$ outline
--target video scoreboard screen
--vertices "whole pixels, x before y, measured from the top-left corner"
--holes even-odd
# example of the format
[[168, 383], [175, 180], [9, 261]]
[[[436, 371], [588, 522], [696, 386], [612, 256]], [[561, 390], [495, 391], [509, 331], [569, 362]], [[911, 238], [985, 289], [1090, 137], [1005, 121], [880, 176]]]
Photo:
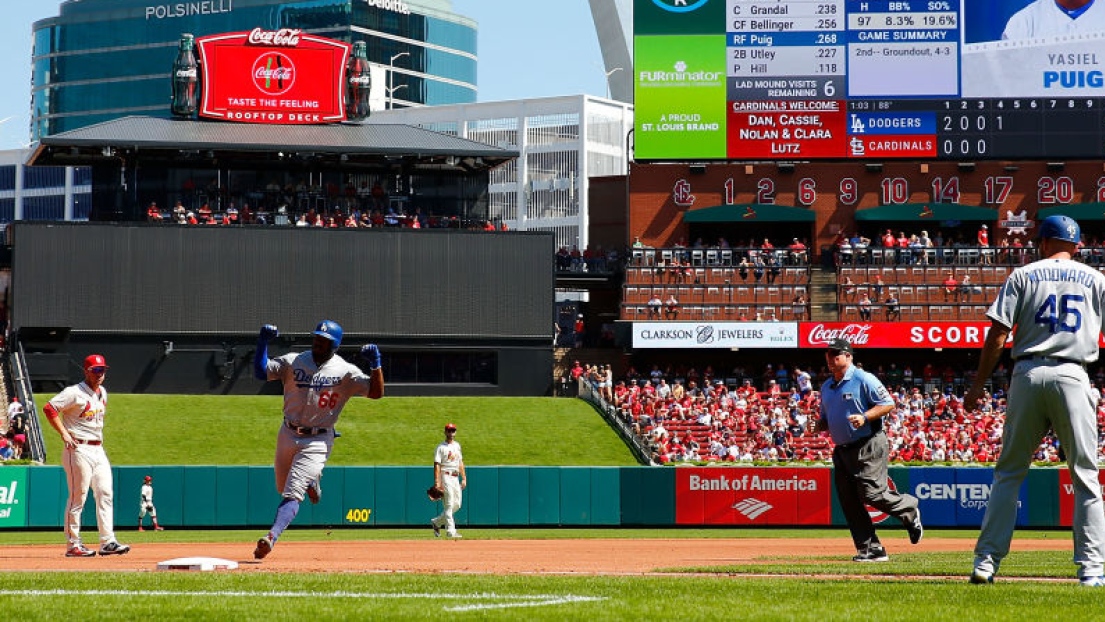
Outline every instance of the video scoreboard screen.
[[635, 158], [639, 160], [958, 159], [1105, 158], [1105, 0], [817, 0], [634, 0]]

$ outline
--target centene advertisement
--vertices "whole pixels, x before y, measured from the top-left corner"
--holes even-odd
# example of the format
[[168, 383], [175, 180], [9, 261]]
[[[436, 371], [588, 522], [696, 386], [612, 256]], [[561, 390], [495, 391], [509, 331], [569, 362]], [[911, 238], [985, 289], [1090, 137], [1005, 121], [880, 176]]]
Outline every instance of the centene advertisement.
[[831, 523], [831, 470], [827, 468], [680, 468], [676, 470], [676, 523], [686, 525], [827, 525]]
[[800, 343], [803, 348], [823, 348], [834, 339], [843, 338], [858, 347], [881, 348], [978, 348], [983, 345], [990, 323], [986, 322], [804, 322], [799, 324]]
[[[909, 493], [918, 498], [925, 526], [947, 526], [970, 527], [980, 526], [989, 502], [993, 477], [993, 468], [981, 468], [914, 467], [909, 469]], [[1018, 493], [1016, 524], [1022, 526], [1028, 524], [1029, 514], [1030, 489], [1027, 478]]]
[[339, 122], [345, 118], [343, 72], [352, 47], [345, 42], [304, 34], [299, 29], [264, 30], [257, 28], [249, 32], [219, 34], [196, 39], [203, 71], [202, 100], [199, 116], [241, 122], [283, 124], [309, 124]]
[[798, 348], [798, 324], [791, 322], [674, 322], [655, 323], [633, 323], [633, 348], [669, 348], [692, 349], [719, 348]]

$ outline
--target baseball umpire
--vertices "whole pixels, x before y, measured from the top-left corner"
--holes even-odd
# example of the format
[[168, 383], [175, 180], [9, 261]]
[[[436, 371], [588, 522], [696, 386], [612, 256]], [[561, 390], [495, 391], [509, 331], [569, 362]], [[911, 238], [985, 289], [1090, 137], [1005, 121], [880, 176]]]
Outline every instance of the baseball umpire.
[[829, 343], [824, 357], [832, 376], [822, 385], [820, 415], [817, 425], [819, 431], [828, 430], [835, 445], [832, 455], [834, 482], [839, 502], [858, 553], [852, 559], [857, 562], [884, 562], [889, 558], [879, 538], [865, 503], [900, 520], [907, 529], [911, 543], [917, 544], [924, 535], [917, 499], [911, 495], [900, 494], [888, 486], [888, 465], [889, 443], [882, 426], [882, 418], [894, 409], [894, 400], [878, 378], [853, 364], [853, 345], [846, 340], [838, 338]]
[[283, 420], [278, 435], [274, 463], [276, 488], [283, 496], [270, 531], [257, 541], [253, 556], [260, 560], [269, 554], [282, 533], [294, 519], [305, 495], [315, 504], [321, 497], [320, 479], [335, 438], [334, 427], [347, 400], [357, 395], [378, 399], [384, 395], [384, 379], [379, 348], [374, 344], [363, 345], [359, 355], [370, 368], [370, 375], [366, 375], [356, 366], [335, 355], [343, 336], [342, 328], [335, 321], [323, 320], [314, 330], [311, 350], [303, 353], [290, 353], [275, 359], [268, 359], [268, 343], [280, 334], [276, 326], [266, 325], [261, 328], [254, 358], [254, 374], [260, 380], [281, 380], [284, 388]]
[[1072, 259], [1081, 237], [1079, 224], [1068, 216], [1056, 215], [1044, 218], [1039, 230], [1041, 259], [1012, 271], [987, 312], [991, 325], [981, 351], [977, 375], [965, 397], [965, 405], [974, 409], [1012, 331], [1013, 339], [1012, 355], [1015, 362], [1009, 390], [1008, 407], [1002, 440], [1002, 450], [994, 468], [991, 492], [976, 547], [971, 583], [990, 584], [1008, 552], [1015, 525], [1019, 490], [1030, 466], [1033, 454], [1050, 425], [1065, 452], [1074, 492], [1073, 540], [1081, 585], [1103, 587], [1103, 543], [1105, 539], [1105, 520], [1096, 458], [1098, 437], [1095, 404], [1085, 366], [1099, 358], [1098, 339], [1105, 325], [1105, 275]]

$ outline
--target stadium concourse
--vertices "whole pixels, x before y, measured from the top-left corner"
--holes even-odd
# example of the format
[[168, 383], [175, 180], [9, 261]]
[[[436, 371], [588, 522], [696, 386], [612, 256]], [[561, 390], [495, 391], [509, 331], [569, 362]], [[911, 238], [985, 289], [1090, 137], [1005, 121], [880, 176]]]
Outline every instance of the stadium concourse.
[[[630, 368], [625, 378], [607, 385], [608, 365], [577, 365], [570, 373], [578, 382], [586, 383], [606, 408], [613, 410], [651, 450], [653, 464], [687, 463], [818, 462], [831, 460], [831, 439], [813, 432], [820, 405], [817, 389], [828, 375], [823, 367], [812, 380], [814, 389], [803, 394], [789, 389], [798, 370], [774, 369], [768, 364], [758, 379], [738, 368], [726, 379], [715, 377], [712, 369], [654, 369], [644, 375]], [[966, 376], [949, 367], [939, 373], [930, 363], [918, 379], [903, 380], [902, 369], [878, 367], [875, 372], [891, 390], [897, 406], [885, 419], [884, 428], [890, 441], [890, 460], [895, 463], [977, 464], [994, 462], [1000, 454], [1006, 407], [1007, 371], [1002, 367], [996, 372], [981, 408], [971, 411], [964, 408], [962, 379]], [[1037, 462], [1052, 463], [1061, 461], [1057, 438], [1050, 432], [1042, 438], [1034, 456]], [[1098, 430], [1105, 430], [1105, 404], [1100, 388], [1105, 369], [1097, 368], [1096, 376]], [[1105, 436], [1099, 432], [1098, 462], [1105, 462]]]

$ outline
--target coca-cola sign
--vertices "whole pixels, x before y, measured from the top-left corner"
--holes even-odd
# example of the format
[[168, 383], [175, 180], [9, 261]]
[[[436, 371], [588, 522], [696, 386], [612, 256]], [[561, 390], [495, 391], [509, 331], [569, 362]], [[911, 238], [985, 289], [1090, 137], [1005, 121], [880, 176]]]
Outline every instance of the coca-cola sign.
[[248, 34], [247, 43], [251, 45], [260, 45], [274, 47], [295, 47], [299, 45], [302, 30], [296, 29], [290, 29], [286, 28], [273, 31], [266, 31], [259, 28], [255, 28]]
[[227, 33], [198, 38], [196, 42], [202, 68], [202, 99], [199, 115], [203, 117], [243, 122], [283, 124], [309, 124], [339, 122], [345, 119], [345, 68], [353, 46], [344, 42], [302, 33], [299, 29], [266, 30], [255, 28], [248, 32]]
[[978, 348], [982, 346], [990, 326], [989, 322], [805, 322], [799, 324], [799, 340], [802, 348], [823, 348], [834, 339], [843, 339], [861, 348]]

